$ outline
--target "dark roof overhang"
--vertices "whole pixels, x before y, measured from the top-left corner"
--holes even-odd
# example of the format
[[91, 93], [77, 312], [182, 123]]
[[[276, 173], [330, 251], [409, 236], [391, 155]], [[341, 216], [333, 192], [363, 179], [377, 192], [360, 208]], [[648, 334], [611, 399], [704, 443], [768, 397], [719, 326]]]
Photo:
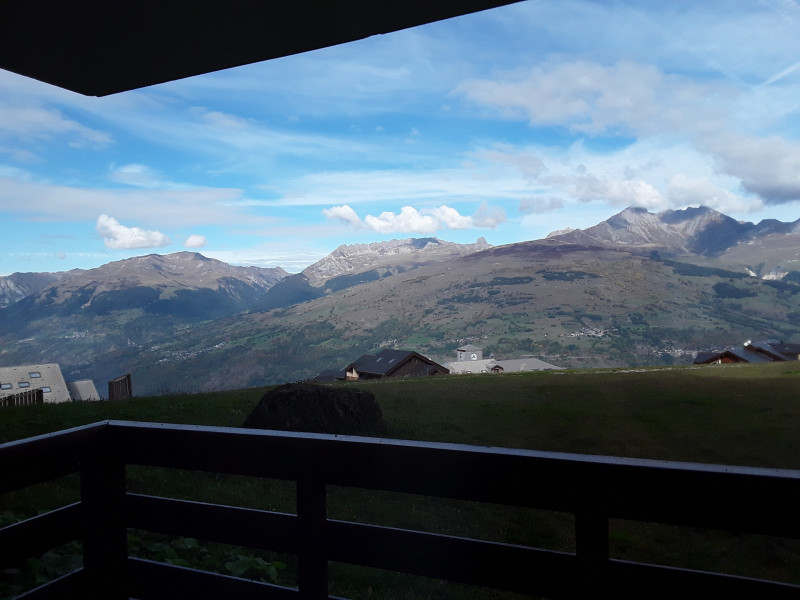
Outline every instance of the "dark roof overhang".
[[121, 0], [5, 0], [0, 7], [0, 68], [87, 95], [102, 96], [191, 76], [322, 48], [512, 3], [519, 0]]

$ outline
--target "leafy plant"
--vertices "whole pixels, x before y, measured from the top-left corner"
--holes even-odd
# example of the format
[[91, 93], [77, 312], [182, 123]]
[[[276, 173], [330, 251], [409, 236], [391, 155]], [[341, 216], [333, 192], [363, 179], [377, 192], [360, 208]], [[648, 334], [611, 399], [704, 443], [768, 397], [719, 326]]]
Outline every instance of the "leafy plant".
[[269, 583], [282, 583], [282, 574], [288, 568], [285, 562], [268, 558], [266, 552], [220, 544], [210, 543], [187, 537], [170, 538], [169, 536], [147, 532], [131, 531], [128, 535], [129, 554], [139, 557], [183, 567], [190, 567], [252, 580]]

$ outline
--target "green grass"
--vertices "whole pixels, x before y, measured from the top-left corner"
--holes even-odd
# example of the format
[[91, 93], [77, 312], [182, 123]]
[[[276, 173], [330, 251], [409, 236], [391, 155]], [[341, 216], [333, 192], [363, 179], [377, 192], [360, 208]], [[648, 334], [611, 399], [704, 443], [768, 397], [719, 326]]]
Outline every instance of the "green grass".
[[[468, 375], [423, 379], [382, 380], [347, 384], [372, 391], [381, 405], [387, 425], [386, 437], [657, 459], [800, 469], [800, 362], [764, 364], [665, 368], [588, 370], [492, 375]], [[227, 426], [240, 426], [268, 387], [189, 395], [135, 398], [120, 402], [49, 404], [0, 410], [0, 443], [107, 419]]]
[[[655, 459], [800, 469], [800, 363], [637, 369], [617, 369], [387, 380], [347, 384], [372, 391], [383, 409], [387, 437]], [[329, 517], [574, 551], [573, 516], [381, 492], [334, 488], [329, 491]], [[611, 535], [612, 556], [694, 568], [712, 569], [800, 583], [800, 544], [792, 541], [626, 522], [614, 522]], [[30, 406], [0, 410], [0, 441], [9, 441], [106, 419], [120, 419], [239, 427], [267, 388], [226, 392], [130, 399], [126, 401]], [[290, 483], [131, 466], [127, 471], [130, 491], [289, 512], [293, 512], [296, 491]], [[504, 594], [335, 564], [331, 569], [331, 592], [352, 598], [513, 598]], [[131, 546], [146, 556], [162, 556], [178, 565], [198, 556], [222, 569], [288, 564], [280, 573], [281, 582], [291, 584], [294, 568], [291, 559], [204, 546], [136, 532]], [[0, 515], [6, 522], [77, 498], [77, 481], [74, 477], [0, 496]], [[69, 561], [69, 554], [33, 563], [40, 570]]]
[[218, 426], [241, 426], [245, 418], [268, 388], [254, 388], [250, 389], [185, 395], [140, 397], [123, 401], [81, 402], [13, 407], [0, 411], [0, 443], [6, 442], [87, 424], [108, 419]]
[[800, 469], [800, 363], [779, 363], [768, 365], [736, 365], [628, 370], [620, 369], [490, 375], [466, 375], [427, 380], [378, 381], [353, 384], [373, 391], [381, 404], [390, 437], [606, 455]]

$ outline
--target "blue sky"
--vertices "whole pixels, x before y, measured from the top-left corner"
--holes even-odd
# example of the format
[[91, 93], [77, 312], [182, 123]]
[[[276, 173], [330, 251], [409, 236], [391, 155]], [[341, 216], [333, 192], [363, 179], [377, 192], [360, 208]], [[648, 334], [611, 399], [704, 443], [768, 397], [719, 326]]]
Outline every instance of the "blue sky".
[[538, 239], [557, 229], [592, 226], [630, 205], [657, 211], [704, 204], [741, 220], [800, 219], [800, 5], [793, 0], [750, 2], [603, 2], [531, 1], [318, 51], [191, 78], [103, 98], [88, 98], [0, 70], [0, 274], [89, 268], [131, 256], [192, 250], [233, 264], [282, 267], [295, 273], [343, 244], [428, 236], [465, 243], [482, 236], [493, 245]]

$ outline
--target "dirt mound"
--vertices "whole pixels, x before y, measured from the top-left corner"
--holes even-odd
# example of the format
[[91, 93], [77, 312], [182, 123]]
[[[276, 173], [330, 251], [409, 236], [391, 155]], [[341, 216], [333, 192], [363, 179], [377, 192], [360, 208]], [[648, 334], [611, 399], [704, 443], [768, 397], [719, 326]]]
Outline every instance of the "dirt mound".
[[251, 428], [349, 435], [373, 435], [383, 432], [383, 419], [381, 410], [371, 392], [349, 388], [341, 388], [310, 384], [285, 384], [266, 393], [245, 421], [243, 427]]

